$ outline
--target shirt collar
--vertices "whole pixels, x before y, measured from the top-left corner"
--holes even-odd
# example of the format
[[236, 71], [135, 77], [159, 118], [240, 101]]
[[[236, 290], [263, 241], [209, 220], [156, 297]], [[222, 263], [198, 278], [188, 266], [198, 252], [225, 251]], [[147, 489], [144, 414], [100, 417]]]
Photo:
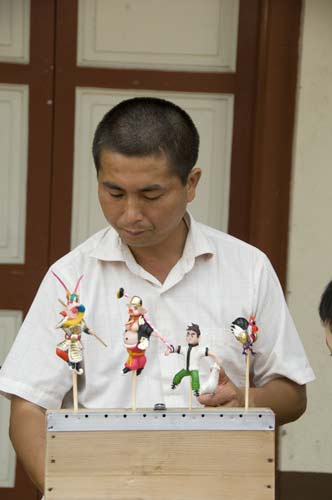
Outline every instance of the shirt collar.
[[184, 251], [184, 255], [191, 254], [194, 258], [198, 257], [202, 255], [206, 255], [210, 256], [214, 254], [214, 248], [207, 236], [204, 232], [201, 224], [196, 221], [190, 212], [186, 212], [184, 219], [186, 224], [187, 224], [188, 230], [187, 238]]
[[99, 260], [108, 261], [125, 261], [125, 258], [123, 250], [123, 244], [120, 238], [115, 230], [110, 226], [103, 232], [101, 237], [94, 248], [89, 255]]
[[[115, 230], [111, 227], [108, 227], [102, 234], [100, 239], [93, 250], [90, 252], [90, 256], [105, 261], [119, 261], [126, 262], [131, 253], [127, 245], [123, 243]], [[183, 218], [188, 228], [188, 232], [184, 252], [185, 256], [195, 258], [204, 255], [214, 255], [214, 250], [212, 244], [204, 233], [201, 226], [188, 211]]]

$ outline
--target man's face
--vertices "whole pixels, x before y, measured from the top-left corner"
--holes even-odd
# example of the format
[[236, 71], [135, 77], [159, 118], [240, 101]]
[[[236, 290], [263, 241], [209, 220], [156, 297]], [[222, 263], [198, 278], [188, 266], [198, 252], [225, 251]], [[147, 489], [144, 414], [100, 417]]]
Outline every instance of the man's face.
[[327, 346], [331, 354], [332, 354], [332, 330], [330, 325], [325, 325], [324, 327], [325, 331], [326, 341]]
[[188, 330], [187, 333], [186, 338], [188, 345], [197, 345], [199, 342], [199, 338], [196, 332], [192, 331], [193, 330]]
[[99, 200], [104, 214], [109, 223], [118, 233], [123, 241], [131, 248], [154, 247], [167, 242], [172, 242], [178, 231], [188, 203], [194, 198], [196, 186], [200, 176], [200, 169], [195, 169], [189, 174], [188, 181], [185, 187], [181, 182], [179, 176], [175, 175], [169, 166], [167, 159], [164, 155], [143, 157], [128, 157], [118, 153], [105, 150], [101, 154], [98, 181], [98, 190]]

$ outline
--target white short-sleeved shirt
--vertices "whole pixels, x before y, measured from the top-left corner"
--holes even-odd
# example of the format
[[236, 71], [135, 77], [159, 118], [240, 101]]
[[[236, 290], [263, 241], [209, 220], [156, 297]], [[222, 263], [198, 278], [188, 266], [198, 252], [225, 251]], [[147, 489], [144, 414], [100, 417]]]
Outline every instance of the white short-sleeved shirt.
[[[148, 311], [147, 315], [150, 321], [164, 336], [170, 344], [177, 345], [185, 343], [187, 325], [197, 323], [201, 330], [201, 345], [206, 346], [219, 356], [227, 373], [236, 385], [243, 386], [245, 379], [245, 362], [241, 345], [230, 332], [230, 324], [239, 316], [247, 318], [254, 313], [259, 329], [258, 338], [254, 346], [257, 355], [251, 357], [251, 369], [255, 386], [262, 386], [275, 377], [284, 376], [300, 384], [312, 381], [314, 376], [289, 312], [277, 277], [267, 257], [259, 250], [226, 234], [199, 223], [187, 215], [189, 230], [183, 255], [171, 271], [163, 284], [137, 264], [130, 251], [110, 226], [99, 232], [55, 263], [52, 268], [71, 291], [80, 275], [84, 275], [79, 288], [81, 302], [86, 306], [85, 320], [88, 326], [108, 344], [107, 349], [93, 337], [83, 334], [82, 341], [84, 348], [84, 374], [79, 379], [79, 405], [89, 408], [129, 408], [131, 404], [131, 375], [121, 373], [127, 354], [122, 338], [127, 317], [127, 298], [117, 299], [116, 292], [122, 286], [129, 295], [139, 295]], [[63, 340], [63, 332], [56, 328], [61, 308], [58, 299], [66, 300], [64, 289], [49, 270], [44, 279], [0, 373], [0, 391], [6, 395], [14, 394], [46, 408], [72, 407], [71, 373], [66, 363], [55, 354], [56, 344]], [[155, 337], [151, 337], [146, 366], [137, 379], [136, 407], [150, 407], [157, 402], [163, 402], [169, 407], [187, 406], [189, 385], [185, 384], [175, 390], [171, 390], [172, 377], [184, 366], [181, 356], [164, 356], [165, 345]], [[205, 357], [201, 362], [201, 381], [208, 373], [211, 359]]]

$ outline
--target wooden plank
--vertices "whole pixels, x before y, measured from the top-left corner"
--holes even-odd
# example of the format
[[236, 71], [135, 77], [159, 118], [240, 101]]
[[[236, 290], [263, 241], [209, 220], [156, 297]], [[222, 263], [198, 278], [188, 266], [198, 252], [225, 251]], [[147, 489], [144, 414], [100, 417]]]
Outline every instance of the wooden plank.
[[274, 432], [269, 431], [112, 431], [86, 432], [49, 432], [47, 446], [46, 483], [46, 500], [111, 499], [137, 499], [152, 500], [165, 498], [174, 500], [201, 499], [207, 496], [211, 499], [236, 500], [245, 496], [246, 500], [272, 500], [274, 496]]

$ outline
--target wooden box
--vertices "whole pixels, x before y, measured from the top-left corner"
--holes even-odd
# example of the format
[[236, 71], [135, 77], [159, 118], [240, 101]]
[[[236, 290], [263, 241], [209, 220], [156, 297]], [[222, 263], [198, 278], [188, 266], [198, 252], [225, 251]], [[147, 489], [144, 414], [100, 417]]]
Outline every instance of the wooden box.
[[80, 410], [76, 412], [70, 410], [48, 411], [47, 418], [46, 500], [97, 500], [102, 499], [127, 500], [202, 500], [206, 498], [228, 500], [273, 500], [275, 488], [274, 430], [275, 422], [273, 411], [266, 409], [217, 409], [197, 408], [190, 410], [176, 409], [160, 411], [146, 410]]

